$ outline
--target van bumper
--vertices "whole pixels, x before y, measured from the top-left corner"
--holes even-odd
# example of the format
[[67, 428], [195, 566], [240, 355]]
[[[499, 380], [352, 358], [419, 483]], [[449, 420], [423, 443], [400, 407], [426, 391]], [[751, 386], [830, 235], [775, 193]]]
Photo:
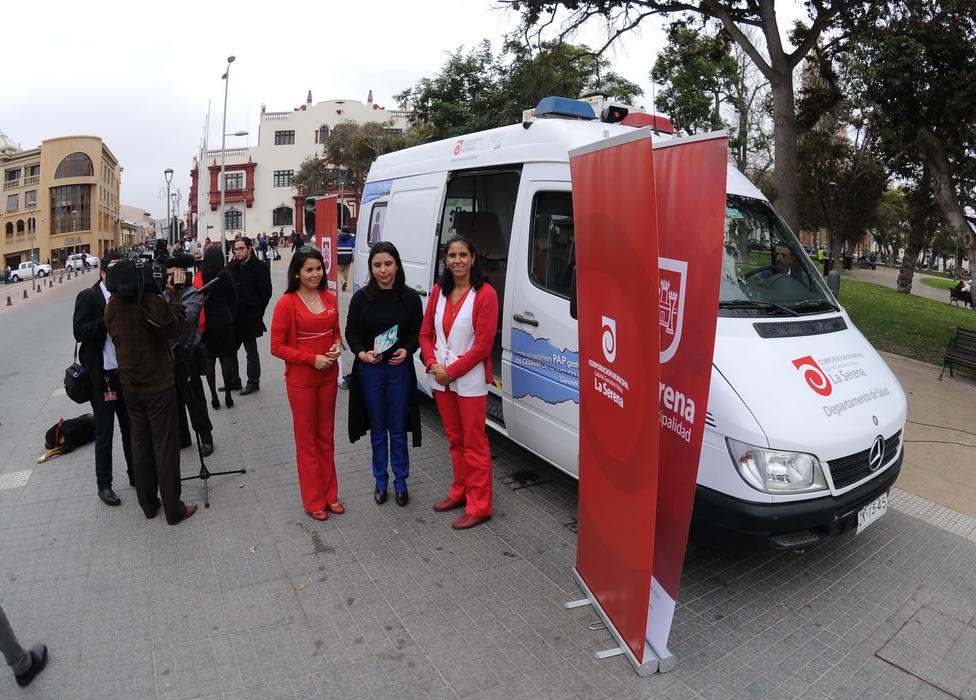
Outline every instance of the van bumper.
[[731, 542], [769, 549], [793, 549], [812, 546], [841, 535], [851, 535], [856, 531], [858, 511], [890, 489], [899, 475], [905, 453], [903, 448], [894, 463], [879, 477], [839, 496], [827, 496], [809, 500], [770, 504], [762, 504], [740, 500], [701, 486], [697, 487], [692, 518], [692, 534], [703, 546], [715, 542]]

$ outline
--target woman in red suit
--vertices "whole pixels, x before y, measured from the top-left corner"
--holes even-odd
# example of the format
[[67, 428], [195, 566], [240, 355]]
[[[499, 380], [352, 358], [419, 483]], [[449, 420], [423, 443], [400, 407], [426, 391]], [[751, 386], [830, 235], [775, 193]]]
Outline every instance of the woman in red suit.
[[477, 252], [465, 237], [455, 236], [447, 241], [444, 272], [430, 295], [419, 337], [421, 353], [449, 444], [454, 476], [448, 496], [432, 507], [439, 512], [465, 506], [465, 514], [451, 524], [454, 529], [467, 529], [488, 520], [492, 513], [492, 470], [490, 450], [485, 426], [488, 386], [492, 381], [491, 353], [498, 322], [498, 297], [491, 285], [486, 283], [477, 261]]
[[338, 374], [337, 361], [341, 351], [339, 316], [336, 298], [327, 290], [322, 254], [314, 248], [300, 247], [289, 263], [287, 289], [275, 306], [271, 331], [271, 353], [285, 361], [285, 378], [287, 394], [293, 417], [299, 485], [304, 509], [314, 520], [326, 520], [329, 513], [342, 514], [345, 506], [338, 500], [338, 488], [334, 458], [334, 429]]

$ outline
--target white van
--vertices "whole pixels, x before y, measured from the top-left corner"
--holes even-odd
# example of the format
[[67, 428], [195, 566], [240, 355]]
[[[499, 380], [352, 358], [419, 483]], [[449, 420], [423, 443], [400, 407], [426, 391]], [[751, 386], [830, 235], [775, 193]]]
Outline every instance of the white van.
[[[801, 246], [758, 189], [732, 167], [728, 172], [725, 244], [716, 339], [692, 530], [780, 548], [806, 547], [838, 534], [861, 531], [886, 512], [888, 493], [902, 466], [906, 399], [896, 378], [834, 299]], [[572, 195], [568, 151], [635, 128], [627, 123], [649, 124], [648, 114], [612, 124], [599, 121], [588, 103], [548, 97], [525, 122], [382, 155], [373, 163], [363, 192], [353, 273], [358, 288], [367, 278], [368, 247], [379, 240], [393, 241], [401, 255], [407, 284], [426, 297], [440, 271], [443, 242], [458, 232], [473, 241], [500, 300], [500, 322], [494, 350], [495, 385], [489, 396], [489, 425], [570, 475], [578, 476], [579, 375], [577, 326], [569, 311], [575, 262]], [[656, 292], [649, 289], [645, 304], [656, 306]], [[627, 110], [604, 110], [618, 120]]]

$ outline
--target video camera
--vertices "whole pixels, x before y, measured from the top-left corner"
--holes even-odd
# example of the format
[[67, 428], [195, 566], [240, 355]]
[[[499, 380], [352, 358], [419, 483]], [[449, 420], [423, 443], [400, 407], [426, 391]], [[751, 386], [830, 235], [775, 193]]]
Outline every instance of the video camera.
[[106, 270], [106, 287], [110, 293], [125, 297], [140, 297], [147, 292], [161, 294], [167, 289], [167, 270], [171, 268], [184, 268], [186, 282], [181, 285], [173, 285], [174, 288], [184, 286], [192, 280], [194, 261], [193, 256], [185, 253], [171, 254], [166, 249], [164, 240], [162, 246], [157, 245], [153, 255], [131, 252], [121, 259], [110, 264]]

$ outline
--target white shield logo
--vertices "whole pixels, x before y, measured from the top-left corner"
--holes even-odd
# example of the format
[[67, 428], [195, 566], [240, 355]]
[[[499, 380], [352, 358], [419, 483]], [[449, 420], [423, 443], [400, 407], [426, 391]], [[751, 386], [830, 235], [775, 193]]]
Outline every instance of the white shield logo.
[[659, 301], [660, 343], [660, 362], [663, 364], [669, 361], [677, 352], [681, 338], [685, 300], [685, 283], [688, 265], [687, 261], [683, 261], [659, 257], [659, 274], [660, 278]]

